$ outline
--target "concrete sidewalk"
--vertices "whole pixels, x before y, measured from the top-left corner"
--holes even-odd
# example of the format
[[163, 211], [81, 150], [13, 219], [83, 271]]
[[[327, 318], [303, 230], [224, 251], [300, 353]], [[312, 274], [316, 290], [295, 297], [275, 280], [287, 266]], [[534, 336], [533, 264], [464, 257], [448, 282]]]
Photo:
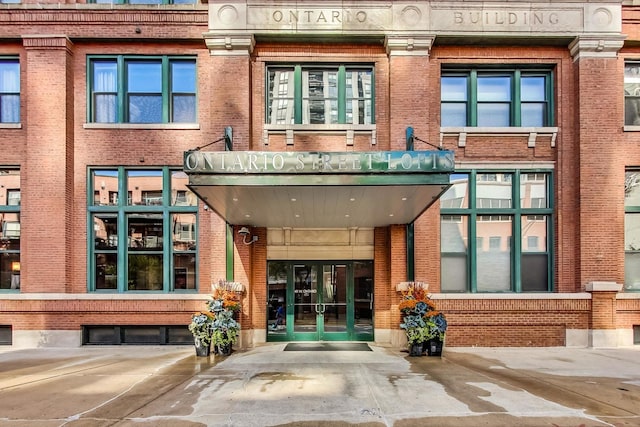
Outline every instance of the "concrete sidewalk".
[[640, 426], [640, 348], [595, 349], [543, 348], [446, 348], [442, 357], [409, 357], [406, 352], [371, 345], [372, 351], [283, 351], [286, 344], [268, 344], [245, 352], [237, 351], [227, 357], [196, 358], [193, 347], [150, 347], [134, 346], [0, 351], [0, 426], [40, 427], [59, 426], [278, 426], [506, 426]]

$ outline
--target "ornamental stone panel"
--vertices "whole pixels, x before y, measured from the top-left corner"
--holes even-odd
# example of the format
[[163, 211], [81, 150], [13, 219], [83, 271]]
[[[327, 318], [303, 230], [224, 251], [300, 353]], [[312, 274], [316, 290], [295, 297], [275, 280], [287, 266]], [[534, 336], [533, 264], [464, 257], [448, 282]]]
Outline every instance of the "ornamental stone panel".
[[413, 2], [397, 1], [348, 2], [344, 1], [321, 1], [300, 3], [292, 0], [267, 3], [248, 0], [231, 1], [211, 0], [209, 4], [209, 28], [210, 32], [292, 35], [338, 34], [359, 36], [400, 33], [421, 33], [428, 32], [438, 35], [526, 36], [531, 34], [557, 36], [568, 36], [587, 33], [612, 34], [621, 33], [621, 5], [619, 1], [588, 2], [568, 1], [559, 2], [491, 1], [417, 1]]

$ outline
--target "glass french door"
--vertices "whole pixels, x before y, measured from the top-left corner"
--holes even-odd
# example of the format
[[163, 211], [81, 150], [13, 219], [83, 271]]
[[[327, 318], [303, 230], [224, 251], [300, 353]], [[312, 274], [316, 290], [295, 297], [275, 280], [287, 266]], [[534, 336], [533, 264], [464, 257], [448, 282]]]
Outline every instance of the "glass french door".
[[373, 340], [373, 263], [369, 261], [347, 262], [269, 262], [268, 299], [268, 341], [292, 340], [311, 341], [350, 341], [355, 340], [368, 341]]

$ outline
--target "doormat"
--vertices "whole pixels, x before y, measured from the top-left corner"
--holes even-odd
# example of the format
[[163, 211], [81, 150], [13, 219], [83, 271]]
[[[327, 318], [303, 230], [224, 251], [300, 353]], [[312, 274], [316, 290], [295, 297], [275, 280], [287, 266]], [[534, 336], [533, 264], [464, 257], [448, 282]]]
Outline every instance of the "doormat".
[[372, 350], [367, 343], [350, 343], [328, 342], [324, 342], [322, 343], [289, 343], [285, 346], [284, 351], [372, 351]]

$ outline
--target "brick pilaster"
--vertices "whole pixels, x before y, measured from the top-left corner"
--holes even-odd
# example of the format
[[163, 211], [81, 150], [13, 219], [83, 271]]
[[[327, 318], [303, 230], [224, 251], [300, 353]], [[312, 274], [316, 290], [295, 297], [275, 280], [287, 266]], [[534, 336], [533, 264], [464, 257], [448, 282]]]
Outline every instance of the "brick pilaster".
[[[578, 37], [569, 47], [574, 60], [577, 95], [575, 117], [578, 142], [579, 165], [576, 178], [578, 192], [575, 209], [579, 210], [577, 228], [579, 234], [577, 245], [579, 264], [579, 280], [574, 291], [580, 291], [588, 283], [596, 281], [623, 283], [624, 279], [624, 248], [620, 243], [624, 237], [624, 210], [619, 208], [625, 204], [622, 188], [624, 181], [624, 168], [617, 166], [623, 164], [621, 144], [623, 136], [620, 118], [624, 116], [621, 98], [623, 91], [623, 82], [618, 71], [617, 51], [623, 46], [623, 35], [602, 37]], [[608, 114], [603, 115], [601, 110], [593, 105], [607, 105]], [[606, 217], [606, 224], [601, 220]]]
[[74, 232], [72, 217], [72, 206], [74, 202], [73, 163], [73, 125], [74, 113], [72, 51], [73, 45], [65, 35], [46, 36], [23, 36], [23, 43], [26, 53], [26, 65], [25, 93], [29, 95], [25, 102], [26, 107], [27, 139], [25, 167], [21, 172], [22, 183], [21, 240], [21, 282], [22, 292], [65, 292], [71, 287], [70, 278], [72, 274], [72, 239]]
[[[390, 93], [394, 93], [394, 98], [403, 102], [394, 101], [393, 110], [394, 114], [389, 117], [389, 147], [383, 149], [396, 150], [406, 150], [406, 129], [409, 125], [414, 128], [416, 137], [429, 141], [430, 126], [429, 113], [429, 107], [430, 103], [426, 101], [425, 94], [435, 93], [429, 81], [429, 55], [435, 36], [426, 35], [422, 36], [414, 35], [410, 36], [388, 36], [384, 42], [389, 56], [389, 73]], [[422, 142], [415, 140], [416, 149], [431, 149], [427, 146], [421, 146]], [[380, 134], [381, 143], [386, 139]]]

